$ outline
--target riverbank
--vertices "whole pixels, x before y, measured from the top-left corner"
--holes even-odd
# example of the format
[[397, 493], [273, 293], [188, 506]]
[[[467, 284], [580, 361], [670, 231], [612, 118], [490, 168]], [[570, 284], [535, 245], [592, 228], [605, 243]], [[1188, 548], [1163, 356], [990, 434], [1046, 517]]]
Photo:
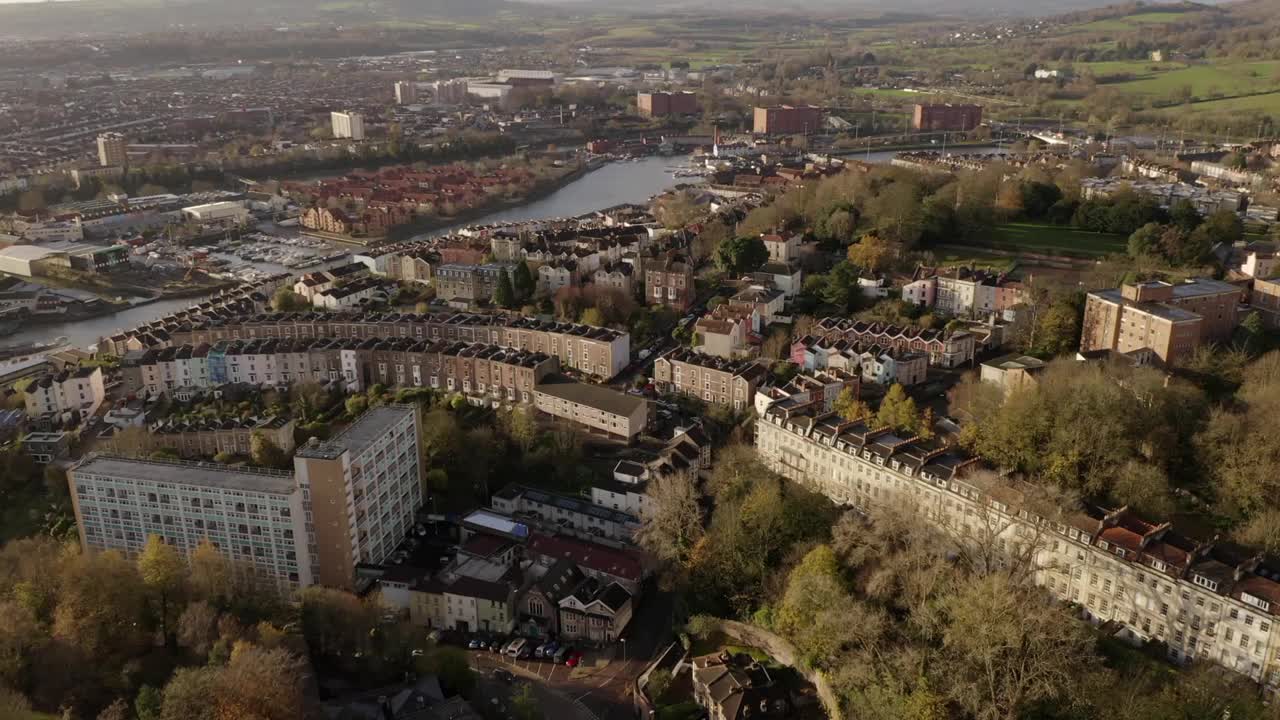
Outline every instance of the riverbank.
[[[574, 178], [542, 190], [537, 198], [526, 196], [521, 204], [494, 209], [466, 219], [450, 218], [452, 224], [426, 231], [432, 233], [448, 232], [472, 224], [484, 224], [559, 217], [576, 217], [596, 210], [630, 202], [640, 203], [680, 183], [666, 170], [673, 158], [656, 156], [632, 162], [610, 163], [589, 172], [583, 171]], [[15, 335], [5, 338], [6, 344], [42, 341], [64, 335], [74, 347], [86, 347], [105, 337], [190, 307], [214, 291], [207, 292], [182, 298], [169, 297], [131, 306], [114, 314], [86, 320], [70, 321], [20, 329]], [[287, 268], [250, 263], [263, 271], [286, 272]]]

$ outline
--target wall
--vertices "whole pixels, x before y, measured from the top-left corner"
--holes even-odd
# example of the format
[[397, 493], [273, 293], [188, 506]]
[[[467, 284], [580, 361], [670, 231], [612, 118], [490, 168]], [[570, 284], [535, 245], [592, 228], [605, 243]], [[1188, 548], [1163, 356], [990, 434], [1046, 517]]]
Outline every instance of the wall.
[[806, 667], [799, 661], [799, 651], [787, 640], [769, 631], [757, 626], [730, 620], [716, 619], [716, 628], [729, 638], [741, 644], [762, 649], [778, 662], [796, 669], [806, 680], [813, 684], [830, 720], [844, 720], [837, 696], [824, 674]]

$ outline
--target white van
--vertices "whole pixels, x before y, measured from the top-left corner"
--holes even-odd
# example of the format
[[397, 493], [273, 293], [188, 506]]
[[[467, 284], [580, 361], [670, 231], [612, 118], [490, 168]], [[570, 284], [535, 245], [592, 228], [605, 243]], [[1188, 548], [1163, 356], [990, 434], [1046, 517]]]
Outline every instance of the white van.
[[527, 645], [527, 639], [521, 638], [513, 641], [509, 644], [506, 650], [506, 654], [515, 659]]

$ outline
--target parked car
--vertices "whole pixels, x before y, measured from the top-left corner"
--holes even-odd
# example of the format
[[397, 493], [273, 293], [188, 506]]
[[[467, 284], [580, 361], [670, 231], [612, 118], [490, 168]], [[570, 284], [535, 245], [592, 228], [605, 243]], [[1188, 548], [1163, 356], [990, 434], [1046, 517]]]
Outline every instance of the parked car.
[[482, 650], [487, 648], [487, 642], [485, 639], [478, 637], [473, 637], [468, 643], [467, 648], [474, 650]]
[[558, 648], [554, 653], [552, 657], [553, 662], [557, 664], [564, 664], [568, 657], [575, 652], [573, 648], [566, 645]]
[[520, 660], [525, 660], [533, 658], [533, 649], [531, 645], [526, 644], [515, 652], [514, 658]]
[[577, 667], [580, 663], [582, 658], [582, 653], [579, 651], [573, 651], [565, 660], [564, 664], [568, 667], [573, 668]]
[[554, 641], [549, 641], [538, 648], [538, 652], [537, 657], [547, 659], [551, 659], [559, 648], [559, 644]]
[[507, 655], [511, 654], [512, 649], [515, 645], [519, 638], [515, 638], [517, 639], [513, 639], [502, 646], [501, 651], [502, 654]]
[[522, 652], [528, 652], [528, 641], [524, 638], [517, 638], [509, 643], [504, 653], [509, 656], [518, 658]]

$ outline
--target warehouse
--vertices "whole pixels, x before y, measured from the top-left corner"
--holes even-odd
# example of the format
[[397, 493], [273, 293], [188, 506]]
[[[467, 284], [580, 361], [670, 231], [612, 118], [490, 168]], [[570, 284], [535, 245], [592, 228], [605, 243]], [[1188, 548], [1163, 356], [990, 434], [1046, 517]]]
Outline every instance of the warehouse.
[[237, 225], [246, 223], [249, 219], [249, 212], [242, 201], [221, 201], [181, 208], [184, 218], [193, 221], [207, 224], [212, 223], [228, 225]]

